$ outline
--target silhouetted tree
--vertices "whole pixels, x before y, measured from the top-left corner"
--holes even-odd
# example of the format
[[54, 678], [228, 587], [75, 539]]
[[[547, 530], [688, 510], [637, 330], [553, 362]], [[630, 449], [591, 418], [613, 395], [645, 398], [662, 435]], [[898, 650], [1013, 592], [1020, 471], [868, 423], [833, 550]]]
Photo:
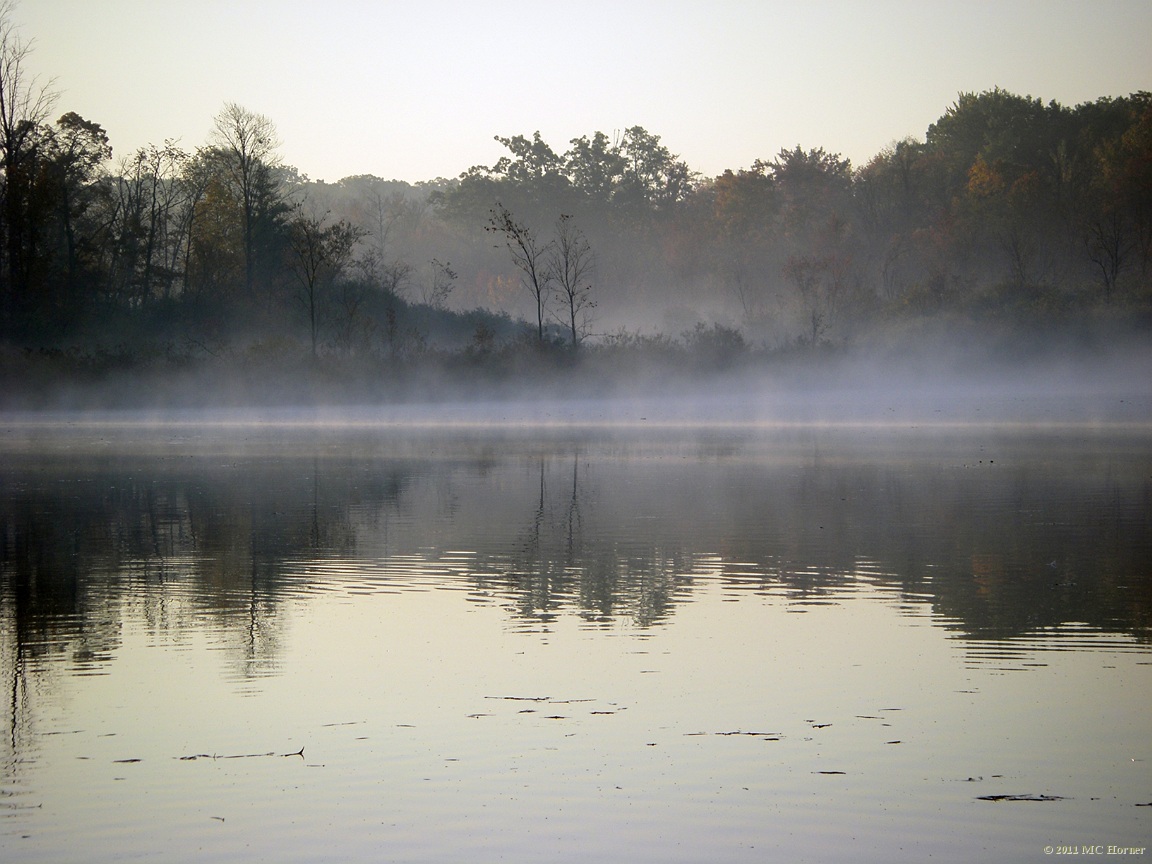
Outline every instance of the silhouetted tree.
[[694, 176], [685, 162], [660, 143], [660, 136], [650, 133], [642, 127], [634, 126], [625, 130], [617, 146], [623, 167], [617, 195], [626, 204], [643, 204], [660, 208], [667, 208], [685, 199], [691, 190]]
[[527, 225], [516, 220], [509, 209], [498, 203], [491, 212], [486, 230], [501, 236], [514, 264], [521, 274], [521, 284], [533, 298], [536, 306], [538, 343], [544, 345], [544, 319], [550, 291], [551, 277], [548, 267], [548, 262], [552, 247], [552, 243], [541, 243]]
[[591, 246], [582, 231], [574, 224], [570, 215], [561, 215], [556, 224], [556, 237], [551, 245], [548, 266], [551, 279], [557, 287], [563, 307], [563, 322], [569, 331], [572, 349], [578, 348], [581, 340], [587, 336], [591, 321], [592, 312], [596, 305], [591, 295], [591, 284], [590, 279], [595, 262]]
[[262, 215], [268, 215], [275, 207], [278, 191], [272, 168], [277, 164], [276, 153], [279, 143], [274, 125], [267, 117], [253, 112], [233, 102], [228, 102], [215, 119], [212, 141], [219, 154], [220, 164], [235, 192], [241, 206], [243, 239], [244, 285], [247, 296], [253, 294], [256, 268], [258, 223]]
[[185, 264], [184, 249], [187, 238], [186, 226], [198, 197], [184, 178], [190, 155], [169, 139], [161, 146], [151, 145], [140, 148], [129, 158], [122, 161], [111, 192], [115, 202], [111, 216], [116, 238], [109, 269], [109, 290], [113, 295], [134, 298], [141, 302], [154, 298], [171, 299], [178, 287], [177, 281]]
[[2, 311], [5, 329], [16, 325], [15, 317], [23, 313], [29, 301], [27, 280], [29, 265], [26, 242], [28, 198], [33, 177], [28, 165], [41, 138], [41, 127], [57, 99], [51, 83], [43, 84], [28, 75], [25, 65], [32, 46], [21, 38], [12, 20], [15, 7], [15, 0], [1, 0], [0, 5], [0, 168], [3, 174], [3, 205], [0, 209], [0, 231], [5, 259], [2, 269]]
[[87, 193], [100, 166], [112, 156], [106, 132], [99, 124], [88, 121], [71, 111], [59, 118], [51, 136], [52, 156], [54, 179], [60, 191], [60, 225], [64, 238], [67, 272], [70, 279], [77, 278], [79, 269], [76, 219], [90, 206]]
[[589, 139], [586, 135], [572, 140], [570, 149], [565, 156], [565, 169], [573, 187], [594, 202], [602, 204], [609, 203], [625, 172], [625, 160], [618, 146], [612, 143], [606, 134], [598, 131]]
[[442, 262], [434, 258], [428, 263], [428, 279], [421, 284], [420, 299], [424, 304], [434, 308], [442, 308], [453, 289], [458, 275], [448, 262]]
[[314, 359], [317, 355], [318, 330], [321, 296], [324, 288], [338, 278], [350, 259], [353, 248], [363, 235], [361, 230], [343, 221], [327, 225], [327, 215], [307, 215], [302, 206], [297, 208], [289, 224], [292, 269], [301, 290], [300, 296], [309, 320], [311, 353]]

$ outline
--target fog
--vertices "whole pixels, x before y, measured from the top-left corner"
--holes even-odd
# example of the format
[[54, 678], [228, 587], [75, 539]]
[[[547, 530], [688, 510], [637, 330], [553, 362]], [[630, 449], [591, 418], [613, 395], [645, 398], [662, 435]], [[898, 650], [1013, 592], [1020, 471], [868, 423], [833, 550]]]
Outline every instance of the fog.
[[43, 423], [179, 425], [350, 425], [390, 427], [433, 425], [489, 427], [615, 427], [641, 429], [672, 425], [771, 427], [795, 424], [934, 425], [1039, 424], [1152, 424], [1152, 344], [1136, 337], [1074, 351], [1067, 343], [999, 356], [986, 344], [935, 341], [895, 356], [890, 352], [856, 350], [782, 355], [746, 350], [721, 362], [685, 353], [656, 358], [641, 349], [627, 354], [589, 347], [580, 357], [528, 354], [499, 368], [478, 359], [470, 366], [431, 361], [390, 369], [319, 363], [276, 369], [230, 368], [226, 365], [188, 371], [110, 372], [93, 381], [41, 380], [35, 388], [13, 381], [5, 391], [2, 418], [6, 436]]

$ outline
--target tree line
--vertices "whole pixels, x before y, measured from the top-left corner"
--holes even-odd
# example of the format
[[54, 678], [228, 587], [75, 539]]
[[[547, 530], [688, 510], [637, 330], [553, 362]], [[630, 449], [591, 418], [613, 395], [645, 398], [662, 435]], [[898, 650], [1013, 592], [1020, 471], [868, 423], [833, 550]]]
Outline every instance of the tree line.
[[0, 6], [0, 342], [19, 349], [56, 350], [76, 345], [207, 357], [257, 351], [394, 361], [426, 351], [467, 349], [480, 357], [498, 345], [620, 347], [661, 331], [685, 344], [812, 346], [858, 341], [909, 323], [945, 320], [1032, 326], [1095, 315], [1142, 325], [1152, 310], [1152, 94], [1141, 92], [1068, 107], [1000, 90], [961, 94], [920, 139], [898, 140], [859, 167], [823, 148], [792, 147], [744, 168], [704, 178], [642, 126], [581, 136], [558, 152], [537, 133], [496, 138], [508, 152], [491, 166], [477, 165], [454, 179], [412, 184], [365, 175], [324, 184], [282, 163], [274, 121], [234, 102], [221, 108], [207, 143], [190, 149], [171, 139], [116, 158], [104, 127], [73, 112], [56, 114], [57, 96], [27, 73], [29, 46], [11, 24], [10, 3]]

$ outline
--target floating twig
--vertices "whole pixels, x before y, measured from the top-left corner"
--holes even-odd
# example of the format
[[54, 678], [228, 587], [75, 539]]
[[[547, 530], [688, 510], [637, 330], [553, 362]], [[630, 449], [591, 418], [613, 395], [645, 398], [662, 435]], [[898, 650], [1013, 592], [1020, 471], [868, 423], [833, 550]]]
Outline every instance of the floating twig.
[[[303, 760], [304, 752], [303, 745], [300, 750], [288, 753], [276, 753], [275, 751], [263, 753], [237, 754], [224, 755], [212, 754], [195, 754], [178, 757], [179, 761], [193, 761], [201, 759], [240, 759], [247, 758], [280, 757], [284, 758], [298, 756]], [[121, 761], [141, 761], [137, 759], [135, 760], [118, 760]]]
[[534, 697], [512, 696], [485, 696], [486, 699], [514, 701], [546, 702], [551, 700], [551, 697]]
[[977, 796], [977, 800], [994, 801], [994, 802], [1005, 801], [1028, 801], [1033, 802], [1066, 800], [1063, 796], [1059, 796], [1028, 794], [999, 794], [991, 795]]

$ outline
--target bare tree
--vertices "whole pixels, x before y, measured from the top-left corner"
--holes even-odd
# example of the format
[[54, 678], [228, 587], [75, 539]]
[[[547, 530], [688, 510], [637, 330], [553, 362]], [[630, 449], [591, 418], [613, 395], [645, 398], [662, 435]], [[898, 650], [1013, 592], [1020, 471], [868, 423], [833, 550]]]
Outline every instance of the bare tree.
[[1090, 260], [1099, 270], [1102, 277], [1105, 294], [1110, 295], [1116, 287], [1121, 274], [1137, 244], [1128, 231], [1129, 227], [1120, 208], [1113, 206], [1105, 206], [1087, 221], [1084, 243]]
[[591, 247], [582, 231], [574, 225], [571, 215], [561, 215], [556, 224], [556, 238], [550, 250], [549, 270], [551, 278], [557, 286], [563, 306], [564, 322], [570, 331], [571, 347], [575, 350], [588, 333], [596, 304], [591, 295], [592, 286], [590, 280], [595, 263]]
[[370, 234], [373, 239], [373, 249], [381, 261], [385, 260], [390, 236], [394, 227], [404, 214], [405, 204], [403, 197], [400, 193], [385, 194], [375, 183], [364, 195], [359, 203]]
[[182, 265], [183, 227], [191, 202], [182, 175], [190, 157], [170, 139], [162, 147], [151, 145], [139, 148], [132, 156], [123, 158], [112, 180], [112, 219], [115, 238], [109, 266], [109, 280], [115, 291], [142, 302], [155, 296], [169, 298], [172, 294]]
[[423, 303], [434, 308], [441, 308], [454, 288], [456, 279], [458, 274], [451, 268], [450, 262], [442, 262], [434, 258], [429, 263], [429, 279], [421, 285], [421, 299]]
[[832, 256], [817, 256], [798, 255], [789, 257], [783, 269], [784, 275], [792, 282], [803, 313], [806, 319], [804, 326], [807, 331], [801, 340], [814, 347], [823, 341], [845, 291], [846, 285], [845, 267]]
[[301, 298], [309, 319], [312, 357], [317, 357], [319, 307], [324, 286], [338, 277], [350, 259], [353, 248], [363, 235], [362, 230], [344, 221], [327, 225], [327, 215], [306, 214], [299, 205], [289, 227], [293, 270], [301, 289]]
[[358, 222], [364, 227], [364, 239], [371, 238], [356, 263], [366, 280], [376, 288], [400, 297], [410, 283], [412, 268], [398, 257], [389, 257], [391, 235], [398, 224], [409, 218], [409, 206], [401, 193], [397, 192], [386, 194], [380, 181], [374, 179], [367, 191], [360, 196], [357, 202], [359, 214]]
[[518, 222], [508, 208], [498, 202], [492, 210], [485, 230], [501, 235], [515, 265], [521, 272], [521, 284], [532, 296], [536, 304], [539, 344], [544, 344], [544, 319], [550, 292], [551, 278], [548, 266], [548, 259], [553, 243], [540, 243], [536, 236], [524, 223]]
[[270, 171], [277, 163], [276, 151], [280, 145], [273, 122], [264, 115], [255, 113], [233, 102], [228, 102], [215, 118], [212, 142], [219, 152], [230, 180], [237, 190], [242, 206], [242, 226], [246, 293], [252, 295], [255, 278], [256, 242], [256, 226], [263, 201], [276, 186]]

